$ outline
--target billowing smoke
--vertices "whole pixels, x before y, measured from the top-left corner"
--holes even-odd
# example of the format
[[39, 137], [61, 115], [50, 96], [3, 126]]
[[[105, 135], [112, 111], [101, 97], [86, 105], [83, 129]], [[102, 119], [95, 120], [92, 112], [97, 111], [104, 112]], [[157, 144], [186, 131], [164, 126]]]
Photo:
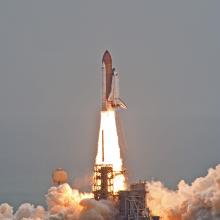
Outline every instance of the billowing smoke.
[[152, 182], [148, 183], [148, 188], [149, 192], [148, 197], [148, 203], [150, 210], [152, 210], [154, 214], [161, 215], [163, 220], [220, 220], [220, 164], [214, 169], [209, 169], [207, 176], [198, 178], [190, 185], [189, 185], [183, 180], [180, 181], [178, 185], [178, 189], [175, 191], [170, 190], [163, 186], [162, 182]]
[[0, 205], [0, 219], [3, 220], [3, 219], [5, 220], [9, 220], [13, 218], [13, 208], [6, 203], [4, 203]]
[[21, 205], [15, 213], [13, 216], [13, 208], [9, 205], [6, 203], [4, 203], [0, 205], [0, 220], [40, 220], [45, 219], [46, 215], [46, 213], [43, 207], [41, 206], [37, 206], [36, 208], [32, 205], [28, 203], [25, 203]]
[[117, 213], [113, 203], [110, 201], [105, 200], [97, 201], [92, 198], [94, 195], [90, 194], [79, 193], [79, 191], [71, 188], [68, 184], [64, 184], [57, 187], [51, 187], [48, 192], [46, 196], [48, 206], [48, 210], [46, 212], [43, 207], [39, 206], [35, 207], [33, 205], [26, 203], [21, 205], [18, 209], [13, 216], [13, 208], [9, 205], [5, 203], [0, 206], [0, 220], [111, 220], [115, 219], [115, 216]]
[[52, 187], [49, 191], [47, 196], [48, 209], [50, 218], [48, 219], [53, 220], [79, 220], [109, 220], [114, 219], [115, 210], [113, 204], [109, 201], [97, 201], [92, 198], [93, 194], [86, 193], [88, 194], [79, 193], [79, 191], [71, 188], [68, 184], [64, 184], [58, 187]]

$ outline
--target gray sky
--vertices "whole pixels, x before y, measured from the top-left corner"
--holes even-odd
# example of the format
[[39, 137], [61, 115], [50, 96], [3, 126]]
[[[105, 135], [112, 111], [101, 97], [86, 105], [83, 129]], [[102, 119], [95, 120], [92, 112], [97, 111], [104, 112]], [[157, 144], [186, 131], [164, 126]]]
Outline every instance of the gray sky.
[[125, 151], [126, 163], [131, 181], [152, 178], [160, 180], [170, 187], [175, 187], [178, 182], [182, 178], [189, 182], [201, 175], [205, 175], [207, 169], [219, 163], [220, 159], [220, 85], [220, 25], [220, 1], [133, 1], [129, 0], [119, 1], [60, 1], [28, 0], [26, 1], [0, 1], [0, 8], [0, 202], [6, 201], [15, 204], [27, 201], [37, 202], [45, 200], [43, 196], [50, 185], [51, 172], [54, 168], [62, 167], [69, 171], [71, 181], [75, 178], [91, 173], [96, 150], [101, 92], [101, 58], [105, 49], [109, 49], [113, 57], [113, 62], [120, 74], [120, 86], [121, 96], [128, 106], [128, 111], [121, 112], [124, 134], [127, 143]]

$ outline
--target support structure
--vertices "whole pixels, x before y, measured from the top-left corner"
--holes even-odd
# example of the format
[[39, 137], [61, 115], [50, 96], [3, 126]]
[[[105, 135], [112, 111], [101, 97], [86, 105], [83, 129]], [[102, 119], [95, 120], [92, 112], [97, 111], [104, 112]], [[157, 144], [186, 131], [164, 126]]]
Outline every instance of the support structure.
[[124, 191], [120, 191], [119, 194], [119, 214], [118, 219], [121, 220], [159, 220], [159, 216], [153, 216], [151, 215], [149, 210], [147, 207], [146, 199], [147, 195], [146, 183], [144, 182], [138, 182], [140, 183], [132, 184], [130, 186], [130, 190]]
[[113, 196], [113, 176], [114, 178], [113, 168], [111, 164], [98, 164], [100, 165], [95, 165], [94, 170], [94, 179], [93, 190], [94, 198], [97, 200], [103, 199], [107, 199]]

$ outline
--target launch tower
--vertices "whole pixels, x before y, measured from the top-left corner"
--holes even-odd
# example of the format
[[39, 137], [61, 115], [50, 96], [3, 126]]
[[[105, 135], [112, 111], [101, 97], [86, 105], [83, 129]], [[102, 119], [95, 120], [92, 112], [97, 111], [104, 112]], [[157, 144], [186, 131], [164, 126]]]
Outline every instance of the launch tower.
[[93, 189], [94, 197], [96, 200], [112, 198], [113, 194], [113, 168], [111, 164], [109, 165], [105, 165], [101, 164], [103, 165], [95, 165], [94, 170], [94, 182]]

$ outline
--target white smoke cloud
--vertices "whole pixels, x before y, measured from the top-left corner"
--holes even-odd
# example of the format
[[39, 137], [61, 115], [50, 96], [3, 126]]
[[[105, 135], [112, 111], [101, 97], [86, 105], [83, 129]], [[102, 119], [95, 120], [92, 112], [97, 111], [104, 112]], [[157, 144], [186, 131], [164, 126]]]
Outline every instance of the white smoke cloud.
[[83, 220], [111, 220], [115, 219], [115, 215], [117, 214], [116, 210], [114, 207], [113, 203], [110, 201], [105, 200], [97, 201], [94, 199], [85, 199], [80, 202], [80, 203], [83, 207], [83, 209], [81, 213], [80, 214], [80, 219]]
[[148, 183], [148, 188], [149, 192], [148, 197], [148, 204], [153, 213], [158, 215], [163, 216], [163, 220], [220, 220], [220, 165], [217, 165], [215, 169], [209, 169], [207, 176], [198, 178], [190, 185], [189, 185], [183, 180], [180, 181], [178, 185], [178, 189], [175, 191], [170, 190], [163, 186], [162, 182], [152, 182]]
[[94, 195], [90, 193], [79, 193], [79, 191], [71, 188], [68, 184], [64, 184], [58, 187], [53, 187], [49, 189], [47, 197], [48, 210], [49, 214], [49, 220], [63, 220], [61, 219], [69, 220], [110, 220], [114, 219], [115, 211], [114, 206], [112, 202], [103, 200], [104, 201], [97, 201], [91, 197]]
[[79, 216], [82, 209], [82, 205], [81, 207], [80, 202], [82, 199], [88, 198], [92, 198], [92, 194], [80, 194], [78, 190], [72, 189], [68, 184], [64, 184], [58, 187], [51, 187], [48, 192], [47, 197], [46, 195], [47, 201], [49, 214], [51, 218], [49, 219], [63, 219], [72, 220], [79, 219]]
[[41, 220], [46, 219], [46, 213], [43, 207], [41, 206], [37, 206], [36, 208], [32, 205], [28, 203], [25, 203], [20, 206], [14, 215], [13, 214], [13, 209], [9, 204], [5, 203], [4, 203], [0, 205], [0, 220]]
[[113, 203], [105, 200], [97, 201], [91, 197], [94, 195], [90, 193], [81, 193], [77, 190], [71, 188], [68, 184], [64, 184], [57, 187], [52, 187], [48, 190], [48, 194], [46, 196], [48, 207], [47, 211], [41, 206], [34, 207], [32, 204], [26, 203], [22, 204], [13, 215], [13, 208], [9, 205], [5, 203], [0, 206], [0, 220], [114, 220], [117, 213]]
[[0, 205], [0, 220], [9, 220], [13, 218], [13, 208], [9, 205], [6, 203], [4, 203]]
[[14, 216], [14, 220], [40, 220], [45, 218], [45, 211], [43, 207], [41, 206], [37, 206], [36, 208], [32, 205], [28, 203], [24, 203], [19, 207]]

